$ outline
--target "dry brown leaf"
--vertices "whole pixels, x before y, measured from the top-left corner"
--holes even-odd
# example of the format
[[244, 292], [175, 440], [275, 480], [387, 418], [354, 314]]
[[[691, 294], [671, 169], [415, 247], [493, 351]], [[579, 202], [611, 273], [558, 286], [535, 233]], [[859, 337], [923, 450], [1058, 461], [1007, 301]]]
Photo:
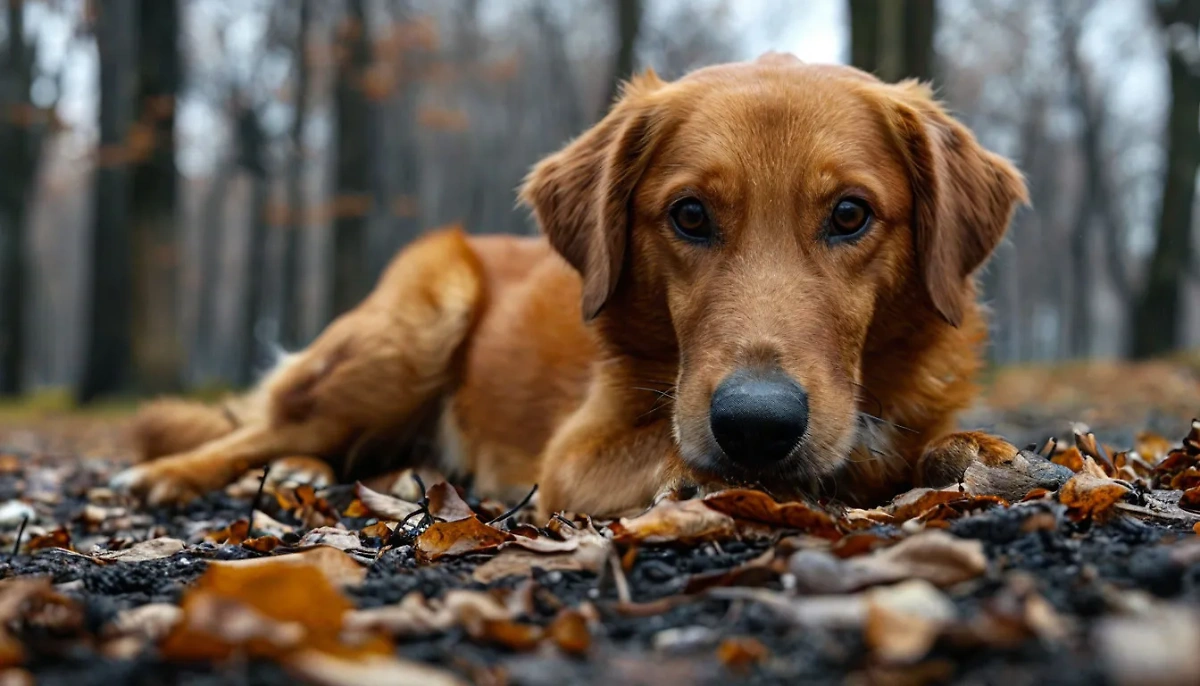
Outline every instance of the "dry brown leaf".
[[283, 542], [277, 537], [271, 535], [254, 538], [250, 538], [243, 542], [242, 546], [247, 549], [266, 554], [270, 553], [280, 546]]
[[348, 550], [362, 547], [362, 542], [357, 533], [334, 527], [319, 527], [308, 532], [298, 541], [297, 546], [310, 546], [323, 545], [342, 550]]
[[393, 530], [385, 521], [377, 521], [376, 523], [366, 526], [358, 532], [361, 539], [373, 538], [388, 539]]
[[1134, 450], [1141, 459], [1151, 467], [1155, 466], [1165, 458], [1173, 446], [1171, 442], [1164, 436], [1152, 432], [1144, 431], [1138, 433], [1135, 438]]
[[395, 521], [401, 521], [421, 508], [414, 503], [371, 490], [360, 482], [355, 485], [356, 496], [370, 515], [380, 519]]
[[516, 537], [511, 541], [502, 545], [497, 555], [473, 571], [472, 578], [480, 583], [487, 583], [509, 576], [528, 576], [534, 568], [549, 570], [598, 572], [608, 559], [612, 545], [608, 539], [593, 532], [567, 541], [551, 541], [547, 539], [531, 539]]
[[570, 655], [578, 656], [585, 655], [591, 647], [591, 636], [586, 619], [581, 611], [570, 608], [562, 608], [547, 628], [546, 634], [560, 650]]
[[238, 654], [278, 659], [301, 651], [317, 650], [340, 656], [360, 658], [369, 655], [391, 655], [392, 648], [389, 642], [375, 635], [347, 630], [342, 619], [353, 606], [330, 582], [328, 571], [318, 564], [307, 564], [298, 558], [314, 559], [313, 551], [324, 550], [337, 555], [345, 554], [330, 548], [318, 548], [303, 554], [244, 561], [210, 563], [206, 573], [185, 593], [181, 605], [183, 616], [161, 643], [160, 652], [167, 659], [193, 662], [219, 660]]
[[512, 535], [479, 521], [477, 517], [472, 516], [465, 519], [451, 522], [435, 522], [418, 536], [414, 546], [418, 559], [428, 562], [445, 557], [462, 555], [493, 550], [503, 543], [513, 539]]
[[736, 527], [733, 518], [707, 505], [701, 500], [663, 500], [646, 512], [634, 518], [623, 518], [609, 527], [615, 541], [619, 543], [672, 544], [689, 545], [708, 541], [729, 539], [736, 535]]
[[430, 486], [427, 490], [428, 509], [431, 515], [444, 521], [457, 521], [476, 515], [470, 507], [459, 495], [455, 488], [447, 482], [443, 481]]
[[55, 548], [73, 551], [70, 533], [66, 528], [60, 526], [46, 533], [30, 537], [24, 546], [27, 551], [31, 551]]
[[886, 509], [892, 516], [895, 523], [903, 522], [920, 516], [929, 510], [942, 504], [962, 501], [970, 497], [955, 486], [947, 489], [939, 489], [920, 488], [911, 490], [894, 498], [892, 502]]
[[537, 647], [544, 635], [542, 628], [536, 625], [513, 621], [506, 619], [499, 620], [482, 620], [474, 630], [468, 628], [468, 633], [474, 641], [500, 646], [509, 650], [522, 652], [531, 650]]
[[886, 663], [913, 663], [926, 655], [944, 629], [954, 621], [956, 613], [953, 603], [938, 589], [926, 581], [914, 579], [889, 587], [873, 589], [867, 594], [864, 640], [877, 659]]
[[209, 533], [205, 538], [207, 541], [218, 544], [241, 545], [249, 536], [249, 523], [244, 519], [240, 519], [231, 523], [222, 529]]
[[833, 519], [827, 513], [800, 502], [779, 503], [762, 491], [743, 489], [730, 489], [706, 496], [703, 501], [708, 507], [737, 519], [753, 521], [770, 526], [798, 530], [811, 535], [833, 540], [842, 536]]
[[184, 542], [178, 539], [163, 537], [139, 542], [123, 550], [99, 552], [92, 556], [98, 560], [109, 562], [139, 562], [169, 557], [183, 550], [185, 546]]
[[103, 635], [107, 637], [117, 637], [134, 636], [153, 642], [163, 639], [184, 616], [181, 607], [167, 603], [151, 603], [122, 611], [104, 628]]
[[443, 632], [455, 627], [478, 631], [481, 623], [487, 621], [511, 620], [525, 610], [519, 603], [508, 603], [494, 592], [455, 589], [449, 591], [441, 598], [429, 599], [419, 592], [411, 592], [397, 604], [348, 612], [345, 618], [345, 626], [349, 629], [371, 632], [377, 631], [404, 638], [420, 637]]
[[64, 634], [75, 634], [82, 631], [84, 624], [84, 609], [74, 600], [62, 595], [55, 590], [48, 577], [34, 578], [13, 578], [0, 580], [0, 667], [11, 667], [21, 664], [25, 657], [25, 650], [21, 643], [11, 632], [11, 627], [23, 624], [37, 631]]
[[1118, 685], [1139, 686], [1195, 683], [1196, 675], [1200, 673], [1200, 652], [1195, 649], [1200, 643], [1200, 618], [1193, 609], [1156, 604], [1152, 611], [1140, 616], [1120, 616], [1100, 619], [1093, 634], [1098, 656], [1103, 662], [1112, 681]]
[[1066, 467], [1077, 473], [1083, 471], [1083, 455], [1077, 446], [1071, 446], [1066, 449], [1054, 455], [1051, 459], [1052, 462]]
[[343, 512], [343, 516], [350, 518], [366, 518], [371, 516], [370, 512], [366, 507], [361, 500], [356, 497], [346, 508]]
[[1181, 508], [1192, 511], [1200, 511], [1200, 486], [1196, 486], [1183, 492], [1180, 498], [1179, 505]]
[[349, 585], [361, 583], [368, 571], [365, 567], [343, 551], [328, 546], [320, 545], [300, 552], [274, 556], [236, 560], [216, 560], [209, 563], [210, 567], [241, 569], [264, 569], [279, 574], [286, 574], [288, 569], [301, 568], [311, 568], [320, 571], [331, 585]]
[[721, 663], [732, 669], [741, 670], [766, 660], [770, 654], [766, 647], [759, 641], [751, 637], [732, 637], [723, 640], [717, 649], [717, 656]]
[[288, 660], [286, 666], [295, 676], [319, 686], [356, 686], [373, 685], [418, 686], [466, 686], [466, 682], [450, 672], [427, 665], [389, 656], [372, 655], [364, 658], [346, 659], [317, 651], [305, 651]]
[[926, 530], [889, 547], [863, 556], [842, 560], [827, 552], [816, 550], [802, 550], [793, 555], [788, 564], [788, 571], [794, 576], [798, 589], [812, 593], [844, 593], [872, 586], [910, 579], [919, 579], [944, 588], [976, 577], [986, 571], [987, 561], [980, 541], [959, 538], [940, 530]]
[[1072, 516], [1078, 519], [1103, 515], [1129, 492], [1129, 488], [1122, 483], [1080, 472], [1063, 485], [1059, 492], [1059, 501], [1068, 508]]

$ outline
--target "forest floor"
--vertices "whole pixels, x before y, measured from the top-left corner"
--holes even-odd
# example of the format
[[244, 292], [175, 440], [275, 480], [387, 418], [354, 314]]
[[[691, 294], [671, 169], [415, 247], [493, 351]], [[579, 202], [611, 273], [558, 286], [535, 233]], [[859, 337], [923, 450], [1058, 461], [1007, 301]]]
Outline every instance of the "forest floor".
[[400, 478], [382, 493], [355, 484], [313, 489], [302, 472], [271, 471], [261, 489], [257, 473], [180, 511], [143, 511], [105, 488], [108, 478], [128, 462], [119, 419], [110, 414], [0, 411], [0, 680], [4, 683], [232, 683], [413, 684], [712, 683], [1194, 683], [1200, 662], [1200, 508], [1200, 364], [1184, 359], [1139, 365], [1113, 364], [1008, 370], [992, 377], [984, 400], [963, 422], [1032, 447], [1019, 456], [1023, 481], [977, 469], [953, 489], [911, 492], [871, 511], [824, 504], [778, 504], [757, 491], [726, 491], [700, 499], [664, 500], [639, 517], [609, 523], [572, 515], [545, 522], [446, 484]]

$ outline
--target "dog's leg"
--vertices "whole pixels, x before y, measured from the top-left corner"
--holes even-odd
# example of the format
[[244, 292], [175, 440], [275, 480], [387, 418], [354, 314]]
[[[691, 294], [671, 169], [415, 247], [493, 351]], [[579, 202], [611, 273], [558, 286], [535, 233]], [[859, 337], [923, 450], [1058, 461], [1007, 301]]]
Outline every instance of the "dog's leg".
[[[306, 350], [285, 357], [243, 401], [237, 415], [244, 420], [240, 428], [183, 452], [137, 466], [113, 479], [115, 486], [128, 488], [155, 504], [177, 504], [229, 483], [249, 469], [263, 466], [276, 456], [305, 455], [341, 458], [356, 438], [395, 434], [454, 381], [457, 355], [483, 307], [484, 291], [482, 267], [461, 231], [441, 231], [418, 240], [397, 256], [377, 287], [360, 306], [336, 319]], [[186, 416], [199, 416], [192, 408]]]
[[1019, 451], [1016, 447], [1003, 439], [983, 432], [968, 431], [948, 434], [931, 443], [917, 463], [914, 478], [914, 485], [933, 488], [939, 488], [952, 485], [961, 481], [968, 467], [975, 462], [995, 467], [1004, 465], [1012, 461]]
[[329, 447], [345, 441], [346, 427], [332, 422], [307, 422], [303, 424], [276, 426], [251, 426], [242, 428], [189, 452], [139, 464], [119, 474], [113, 481], [114, 486], [128, 491], [152, 506], [170, 505], [188, 501], [229, 484], [249, 470], [263, 467], [275, 457], [293, 454], [319, 454]]

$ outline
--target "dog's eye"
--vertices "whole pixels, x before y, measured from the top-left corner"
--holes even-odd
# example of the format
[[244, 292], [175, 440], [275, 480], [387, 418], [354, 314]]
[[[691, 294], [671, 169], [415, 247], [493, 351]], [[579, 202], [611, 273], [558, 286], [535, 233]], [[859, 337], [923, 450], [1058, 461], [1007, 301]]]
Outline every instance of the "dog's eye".
[[871, 224], [872, 214], [870, 207], [862, 200], [855, 198], [848, 198], [840, 201], [833, 210], [830, 221], [831, 235], [837, 238], [851, 238], [860, 234]]
[[707, 243], [713, 239], [713, 228], [712, 223], [704, 206], [700, 201], [693, 198], [688, 198], [675, 203], [670, 209], [669, 214], [671, 222], [676, 233], [686, 240], [699, 243]]

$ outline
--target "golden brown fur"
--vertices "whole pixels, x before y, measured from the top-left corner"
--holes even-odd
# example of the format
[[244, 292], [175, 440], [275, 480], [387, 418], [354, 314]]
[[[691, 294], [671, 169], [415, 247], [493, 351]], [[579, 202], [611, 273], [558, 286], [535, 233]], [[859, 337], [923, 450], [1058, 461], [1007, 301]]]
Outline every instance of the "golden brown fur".
[[[805, 65], [788, 56], [768, 55], [754, 62], [710, 67], [668, 84], [651, 74], [635, 79], [604, 120], [534, 168], [521, 191], [546, 238], [469, 237], [454, 229], [432, 234], [400, 253], [366, 302], [334, 322], [309, 348], [288, 358], [242, 402], [237, 427], [223, 412], [167, 401], [147, 406], [137, 423], [147, 457], [178, 453], [134, 468], [119, 480], [157, 503], [177, 502], [224, 483], [282, 454], [318, 454], [338, 464], [385, 468], [381, 455], [431, 426], [443, 467], [470, 475], [483, 493], [513, 498], [537, 482], [542, 513], [565, 509], [611, 515], [644, 507], [660, 490], [682, 484], [754, 483], [784, 498], [816, 492], [859, 504], [884, 499], [916, 481], [942, 483], [958, 478], [971, 460], [1006, 461], [1016, 450], [984, 433], [953, 434], [955, 413], [970, 403], [986, 330], [971, 277], [997, 244], [1026, 188], [1009, 163], [986, 151], [916, 83], [888, 85], [848, 67]], [[717, 383], [738, 369], [767, 365], [778, 367], [807, 390], [809, 416], [804, 440], [785, 459], [767, 468], [746, 468], [725, 456], [709, 429], [709, 403]], [[720, 228], [720, 241], [704, 248], [678, 239], [666, 225], [666, 207], [683, 195], [702, 198]], [[832, 205], [849, 192], [870, 202], [876, 224], [854, 243], [838, 244], [822, 233]]]

